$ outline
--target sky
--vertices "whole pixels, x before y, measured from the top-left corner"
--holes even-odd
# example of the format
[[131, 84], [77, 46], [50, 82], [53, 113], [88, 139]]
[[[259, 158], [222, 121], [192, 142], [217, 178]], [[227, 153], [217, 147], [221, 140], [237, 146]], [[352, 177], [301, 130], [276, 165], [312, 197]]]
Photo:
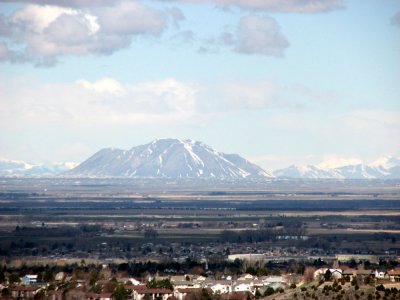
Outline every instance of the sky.
[[224, 153], [237, 153], [268, 170], [294, 165], [317, 164], [334, 167], [349, 163], [369, 162], [386, 155], [400, 156], [400, 0], [216, 0], [40, 0], [0, 1], [0, 158], [40, 163], [59, 162], [81, 162], [102, 148], [111, 147], [126, 149], [160, 138], [175, 138], [199, 140]]

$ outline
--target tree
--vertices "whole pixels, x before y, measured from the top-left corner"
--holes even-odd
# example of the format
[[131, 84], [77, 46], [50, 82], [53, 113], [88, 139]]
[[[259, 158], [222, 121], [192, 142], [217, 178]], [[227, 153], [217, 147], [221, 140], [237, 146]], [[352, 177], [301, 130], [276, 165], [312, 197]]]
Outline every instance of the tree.
[[161, 280], [158, 281], [153, 278], [152, 280], [147, 283], [147, 287], [150, 288], [163, 288], [173, 290], [173, 286], [170, 280], [169, 279], [165, 279]]
[[53, 278], [53, 270], [51, 269], [49, 269], [45, 271], [43, 278], [44, 281], [47, 282], [51, 281]]
[[11, 285], [15, 283], [21, 282], [20, 281], [20, 279], [18, 275], [14, 273], [12, 273], [9, 277], [8, 279], [10, 284]]
[[42, 300], [46, 298], [45, 292], [44, 290], [40, 290], [39, 292], [34, 295], [34, 300]]
[[11, 292], [9, 288], [3, 288], [1, 292], [1, 295], [4, 296], [10, 296], [11, 294]]
[[4, 272], [1, 268], [0, 271], [0, 283], [3, 283], [5, 281], [5, 277]]
[[114, 300], [126, 300], [130, 296], [131, 292], [130, 290], [125, 289], [123, 285], [121, 284], [119, 284], [115, 289], [112, 295]]
[[330, 281], [332, 277], [332, 274], [330, 270], [328, 268], [324, 275], [325, 282], [326, 281]]

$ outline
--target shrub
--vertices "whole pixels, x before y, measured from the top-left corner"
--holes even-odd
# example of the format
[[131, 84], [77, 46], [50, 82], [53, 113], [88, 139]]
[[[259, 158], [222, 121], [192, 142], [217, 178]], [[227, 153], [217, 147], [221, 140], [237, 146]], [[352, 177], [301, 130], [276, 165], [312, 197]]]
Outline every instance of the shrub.
[[265, 290], [264, 295], [265, 296], [269, 296], [273, 294], [274, 294], [275, 291], [274, 290], [272, 287], [269, 287]]
[[385, 289], [383, 285], [381, 284], [377, 286], [376, 289], [378, 291], [385, 291]]

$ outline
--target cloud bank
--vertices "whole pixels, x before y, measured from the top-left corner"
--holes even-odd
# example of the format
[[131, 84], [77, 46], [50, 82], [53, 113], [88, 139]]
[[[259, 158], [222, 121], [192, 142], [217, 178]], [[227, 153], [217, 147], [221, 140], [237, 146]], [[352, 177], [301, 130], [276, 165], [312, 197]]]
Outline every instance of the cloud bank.
[[[155, 8], [148, 5], [149, 1], [73, 0], [42, 0], [1, 1], [15, 3], [26, 3], [9, 15], [0, 14], [0, 62], [23, 63], [32, 63], [36, 66], [43, 66], [47, 67], [56, 65], [61, 57], [76, 56], [98, 55], [102, 56], [111, 55], [117, 51], [128, 47], [140, 37], [145, 36], [159, 37], [168, 30], [170, 24], [174, 24], [175, 28], [179, 28], [179, 23], [186, 19], [181, 9], [175, 7]], [[170, 0], [166, 1], [158, 0], [152, 4], [178, 3], [183, 4], [213, 4], [226, 8], [236, 7], [245, 12], [251, 12], [251, 14], [240, 18], [236, 32], [223, 32], [218, 40], [217, 47], [224, 46], [239, 54], [255, 54], [276, 57], [283, 57], [285, 49], [289, 48], [289, 43], [286, 38], [281, 32], [278, 24], [272, 17], [256, 14], [268, 12], [307, 13], [311, 14], [325, 12], [338, 9], [344, 6], [341, 0], [189, 0]], [[179, 36], [188, 42], [192, 41], [194, 33], [190, 30], [185, 30], [186, 34], [169, 32], [173, 36]], [[215, 45], [202, 45], [199, 52], [218, 52], [212, 50]]]
[[15, 11], [9, 16], [0, 15], [0, 37], [2, 41], [0, 45], [0, 60], [15, 62], [32, 62], [37, 65], [48, 66], [56, 64], [59, 57], [68, 55], [83, 56], [91, 54], [100, 55], [109, 55], [120, 49], [128, 47], [136, 37], [149, 35], [158, 36], [168, 27], [168, 22], [174, 17], [168, 12], [152, 8], [135, 1], [130, 2], [119, 2], [111, 6], [103, 6], [86, 9], [48, 5], [29, 4]]
[[316, 13], [325, 12], [342, 8], [343, 6], [343, 0], [169, 0], [172, 1], [186, 3], [200, 4], [209, 3], [217, 5], [224, 7], [236, 7], [247, 10], [258, 11], [278, 12], [299, 13]]

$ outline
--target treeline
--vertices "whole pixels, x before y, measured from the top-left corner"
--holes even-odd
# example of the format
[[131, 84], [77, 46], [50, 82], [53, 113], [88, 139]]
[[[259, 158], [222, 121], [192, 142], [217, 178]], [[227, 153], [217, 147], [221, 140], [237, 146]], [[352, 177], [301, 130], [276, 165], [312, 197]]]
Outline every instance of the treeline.
[[46, 227], [43, 222], [42, 225], [38, 227], [34, 227], [16, 226], [16, 227], [13, 233], [14, 236], [25, 237], [40, 237], [44, 236], [51, 237], [75, 237], [83, 234], [87, 235], [94, 234], [98, 234], [102, 231], [102, 227], [99, 225], [84, 225], [77, 227], [68, 226], [54, 227]]
[[238, 231], [226, 230], [222, 231], [219, 237], [219, 241], [225, 243], [225, 242], [232, 243], [249, 243], [271, 241], [275, 241], [281, 239], [300, 239], [305, 235], [304, 229], [300, 228], [281, 228], [277, 229], [273, 228], [265, 228], [267, 229], [255, 230], [250, 230]]

